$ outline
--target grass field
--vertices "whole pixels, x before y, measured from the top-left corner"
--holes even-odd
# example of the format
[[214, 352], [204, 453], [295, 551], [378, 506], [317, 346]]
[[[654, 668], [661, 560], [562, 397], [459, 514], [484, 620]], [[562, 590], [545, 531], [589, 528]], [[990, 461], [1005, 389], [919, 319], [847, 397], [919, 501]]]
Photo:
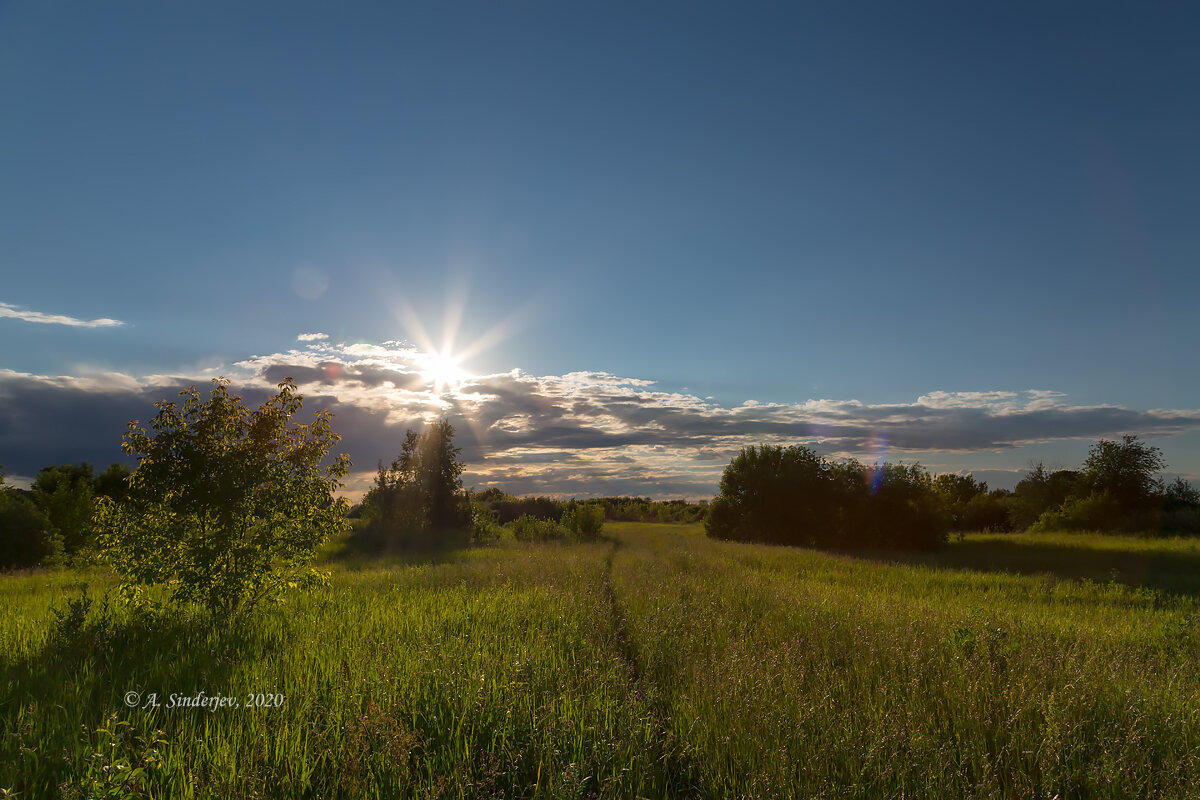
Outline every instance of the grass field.
[[[114, 582], [101, 572], [40, 572], [0, 577], [0, 785], [23, 797], [703, 797], [1031, 797], [1200, 797], [1200, 542], [1073, 535], [970, 536], [937, 554], [862, 557], [710, 541], [694, 526], [608, 524], [601, 543], [565, 546], [496, 545], [420, 561], [334, 561], [331, 588], [289, 600], [246, 625], [217, 625], [198, 612], [131, 616], [115, 604], [105, 615], [101, 600]], [[95, 601], [84, 623], [55, 621], [82, 581]], [[238, 708], [168, 708], [170, 696], [199, 694], [237, 699]], [[246, 708], [248, 697], [270, 706]]]

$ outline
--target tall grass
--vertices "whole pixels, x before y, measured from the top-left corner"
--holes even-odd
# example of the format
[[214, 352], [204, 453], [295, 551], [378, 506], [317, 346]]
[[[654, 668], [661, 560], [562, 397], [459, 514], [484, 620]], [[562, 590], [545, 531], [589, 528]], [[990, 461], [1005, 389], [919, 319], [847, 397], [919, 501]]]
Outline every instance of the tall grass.
[[[946, 570], [925, 565], [884, 564], [811, 552], [715, 542], [695, 536], [661, 535], [618, 552], [613, 579], [647, 675], [667, 694], [666, 715], [686, 749], [681, 760], [696, 769], [693, 779], [714, 795], [769, 797], [1190, 797], [1200, 783], [1200, 620], [1195, 599], [1121, 585], [987, 571]], [[1096, 542], [1077, 539], [1072, 543], [1083, 549]]]
[[[1187, 573], [1200, 551], [1194, 542], [1153, 542], [1089, 536], [970, 537], [934, 556], [859, 557], [710, 541], [694, 526], [606, 525], [610, 540], [572, 546], [504, 544], [413, 558], [335, 560], [331, 588], [294, 598], [245, 624], [216, 621], [195, 610], [150, 614], [102, 604], [114, 581], [102, 572], [38, 572], [0, 577], [0, 785], [28, 797], [325, 797], [1188, 797], [1200, 783], [1200, 575]], [[168, 697], [201, 693], [220, 696], [279, 695], [281, 707], [168, 710]], [[66, 606], [85, 581], [93, 602], [85, 617]], [[127, 707], [125, 693], [138, 692], [139, 707]], [[142, 708], [153, 693], [163, 705]]]
[[[528, 796], [657, 795], [668, 787], [661, 768], [662, 731], [628, 681], [604, 590], [606, 544], [590, 546], [480, 550], [443, 563], [341, 571], [328, 591], [294, 599], [250, 625], [223, 627], [198, 614], [165, 615], [141, 621], [122, 616], [113, 621], [113, 639], [65, 647], [31, 631], [48, 628], [48, 585], [2, 626], [4, 739], [0, 752], [0, 784], [43, 798], [104, 782], [111, 749], [131, 772], [155, 749], [162, 760], [145, 783], [160, 797], [333, 797], [502, 796], [509, 786]], [[281, 708], [201, 710], [127, 708], [122, 696], [131, 691], [166, 702], [171, 693], [221, 695], [278, 694], [287, 699]], [[4, 581], [29, 584], [43, 579], [34, 575]], [[114, 749], [112, 732], [116, 725], [122, 738]]]

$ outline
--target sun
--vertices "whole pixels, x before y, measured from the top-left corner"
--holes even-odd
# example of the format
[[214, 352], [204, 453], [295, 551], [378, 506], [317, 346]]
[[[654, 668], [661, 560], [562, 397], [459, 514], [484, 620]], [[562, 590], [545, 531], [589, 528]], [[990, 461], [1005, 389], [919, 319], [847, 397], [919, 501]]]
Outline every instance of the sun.
[[462, 386], [478, 376], [462, 367], [480, 353], [491, 348], [511, 335], [531, 319], [534, 300], [530, 299], [483, 333], [466, 342], [460, 342], [460, 326], [466, 313], [467, 279], [463, 275], [449, 283], [446, 305], [442, 320], [442, 337], [436, 341], [390, 274], [380, 273], [387, 305], [406, 333], [405, 338], [413, 347], [409, 363], [425, 382], [431, 394], [438, 396], [448, 393], [458, 393]]
[[432, 384], [434, 393], [439, 394], [445, 391], [455, 391], [472, 375], [460, 367], [462, 356], [456, 356], [448, 351], [421, 354], [423, 364], [420, 372], [427, 381]]

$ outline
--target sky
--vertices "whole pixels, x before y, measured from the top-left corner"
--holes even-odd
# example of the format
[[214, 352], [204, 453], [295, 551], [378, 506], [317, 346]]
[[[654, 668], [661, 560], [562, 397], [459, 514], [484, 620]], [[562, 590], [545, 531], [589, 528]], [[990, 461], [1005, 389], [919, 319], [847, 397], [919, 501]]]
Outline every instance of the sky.
[[1164, 451], [1169, 474], [1200, 480], [1200, 377], [1196, 357], [1200, 292], [1200, 103], [1200, 9], [1192, 4], [978, 3], [86, 3], [0, 2], [0, 463], [17, 484], [47, 464], [117, 461], [127, 421], [149, 421], [156, 401], [224, 375], [249, 402], [260, 402], [284, 376], [299, 380], [309, 412], [329, 408], [355, 465], [347, 490], [366, 489], [378, 461], [396, 456], [406, 430], [444, 416], [456, 426], [470, 485], [527, 494], [710, 497], [729, 458], [747, 444], [805, 444], [832, 458], [919, 462], [936, 472], [972, 472], [994, 487], [1011, 487], [1033, 462], [1076, 468], [1096, 440], [1136, 433]]

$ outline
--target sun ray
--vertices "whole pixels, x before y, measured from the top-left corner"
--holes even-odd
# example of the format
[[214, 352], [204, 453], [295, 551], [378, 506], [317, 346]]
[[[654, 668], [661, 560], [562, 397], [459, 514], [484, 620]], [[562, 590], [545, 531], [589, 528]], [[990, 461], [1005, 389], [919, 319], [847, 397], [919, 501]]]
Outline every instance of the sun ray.
[[472, 393], [463, 394], [460, 390], [476, 376], [465, 366], [468, 360], [499, 345], [533, 322], [547, 303], [546, 289], [535, 290], [501, 319], [479, 335], [463, 342], [462, 327], [467, 314], [470, 287], [468, 277], [460, 274], [448, 282], [440, 342], [432, 336], [433, 326], [416, 311], [393, 274], [384, 272], [377, 276], [378, 282], [385, 287], [384, 302], [404, 331], [404, 336], [414, 348], [407, 358], [424, 380], [431, 397], [454, 417], [454, 424], [464, 425], [475, 443], [481, 444], [490, 439], [492, 434], [473, 411], [477, 397]]

